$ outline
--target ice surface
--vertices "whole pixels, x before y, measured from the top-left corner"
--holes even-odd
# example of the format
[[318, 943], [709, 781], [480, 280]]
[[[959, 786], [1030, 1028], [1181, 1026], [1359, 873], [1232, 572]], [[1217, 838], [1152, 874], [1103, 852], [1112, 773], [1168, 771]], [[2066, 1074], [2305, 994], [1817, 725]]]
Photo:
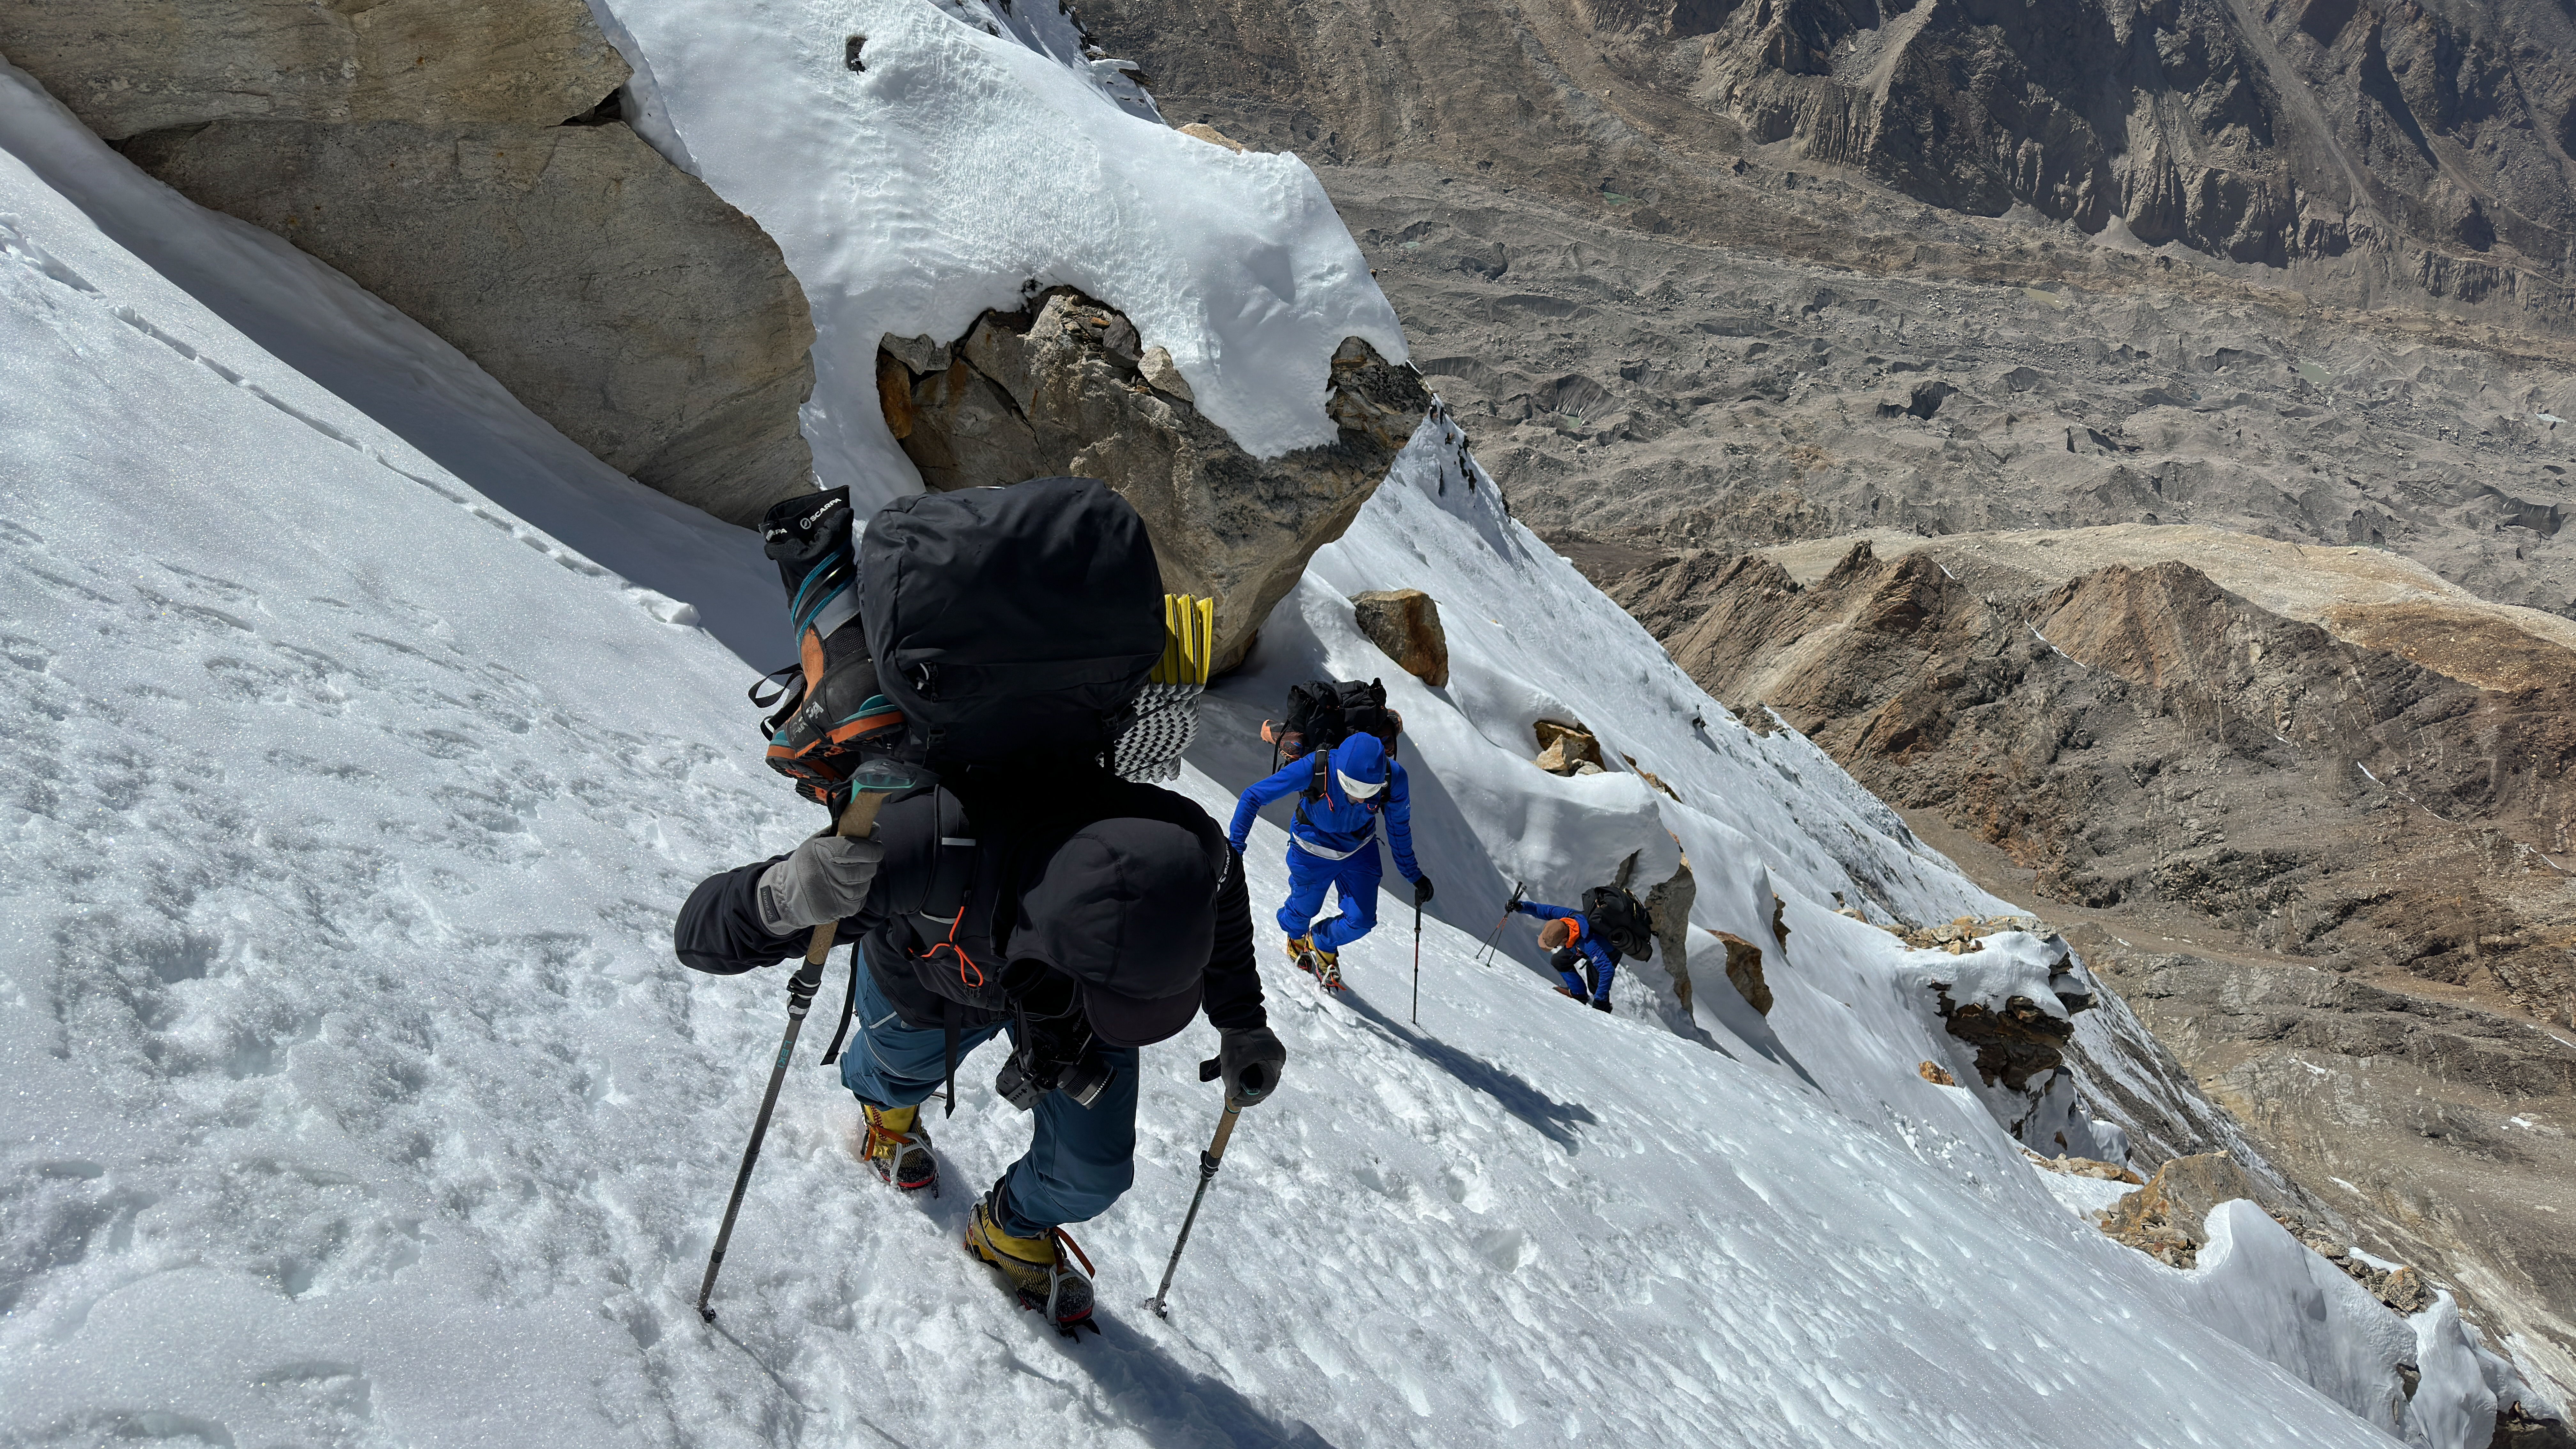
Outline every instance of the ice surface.
[[[700, 175], [777, 239], [813, 310], [817, 384], [804, 421], [824, 486], [850, 485], [864, 504], [919, 490], [918, 475], [884, 428], [873, 380], [882, 335], [960, 337], [983, 310], [1016, 306], [1028, 285], [1070, 284], [1126, 313], [1146, 344], [1167, 347], [1206, 416], [1259, 457], [1334, 441], [1324, 406], [1330, 356], [1346, 336], [1362, 336], [1392, 361], [1406, 356], [1398, 323], [1312, 172], [1293, 155], [1227, 152], [1123, 108], [1119, 73], [1049, 52], [1065, 42], [1043, 25], [1025, 42], [980, 3], [941, 5], [925, 0], [786, 0], [750, 8], [731, 0], [606, 0], [651, 67], [658, 95]], [[861, 73], [844, 65], [849, 37], [864, 36]], [[1021, 0], [1011, 12], [1046, 8], [1054, 0]]]

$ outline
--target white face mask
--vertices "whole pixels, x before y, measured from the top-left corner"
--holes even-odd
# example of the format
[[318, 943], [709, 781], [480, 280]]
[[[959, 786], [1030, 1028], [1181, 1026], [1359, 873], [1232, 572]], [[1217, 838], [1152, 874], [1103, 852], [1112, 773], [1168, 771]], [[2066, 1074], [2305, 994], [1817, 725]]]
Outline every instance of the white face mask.
[[1384, 782], [1369, 782], [1357, 780], [1337, 770], [1336, 775], [1347, 796], [1355, 800], [1363, 800], [1372, 797], [1384, 788]]

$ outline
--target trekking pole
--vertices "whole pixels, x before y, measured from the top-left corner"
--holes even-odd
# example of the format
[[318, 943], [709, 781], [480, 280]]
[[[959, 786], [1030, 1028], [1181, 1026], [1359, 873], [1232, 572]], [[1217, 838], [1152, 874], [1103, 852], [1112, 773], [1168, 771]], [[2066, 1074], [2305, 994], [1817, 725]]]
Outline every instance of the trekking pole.
[[[712, 1323], [717, 1315], [709, 1302], [804, 1020], [820, 984], [825, 960], [834, 943], [838, 921], [827, 921], [814, 927], [804, 961], [788, 985], [789, 1016], [779, 1050], [704, 1276], [697, 1305], [703, 1321]], [[870, 834], [890, 787], [881, 783], [858, 785], [855, 781], [850, 801], [839, 817], [835, 833], [846, 838]]]
[[1418, 1026], [1421, 933], [1422, 905], [1418, 899], [1415, 904], [1415, 917], [1412, 1006], [1411, 1021]]
[[[1144, 1305], [1160, 1317], [1168, 1317], [1166, 1299], [1184, 1249], [1209, 1186], [1217, 1172], [1241, 1108], [1240, 1102], [1229, 1093], [1219, 1124], [1209, 1147], [1202, 1152], [1199, 1167], [1199, 1184], [1180, 1231], [1156, 1295]], [[1200, 1076], [1202, 1081], [1215, 1080], [1221, 1073], [1221, 1057], [1201, 1063]]]
[[1508, 923], [1513, 910], [1525, 894], [1525, 885], [1517, 884], [1501, 918], [1479, 953], [1479, 964], [1490, 967], [1492, 950]]

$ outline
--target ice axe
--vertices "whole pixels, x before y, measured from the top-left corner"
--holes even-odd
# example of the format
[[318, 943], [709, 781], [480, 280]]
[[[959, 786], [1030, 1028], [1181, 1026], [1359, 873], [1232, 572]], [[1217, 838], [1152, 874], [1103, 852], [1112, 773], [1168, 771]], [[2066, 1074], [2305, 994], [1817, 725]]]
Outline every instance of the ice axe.
[[[1190, 1236], [1208, 1188], [1219, 1168], [1241, 1109], [1240, 1100], [1229, 1094], [1210, 1146], [1202, 1152], [1199, 1167], [1199, 1182], [1156, 1294], [1144, 1304], [1159, 1317], [1168, 1317], [1166, 1299], [1182, 1253]], [[1200, 1081], [1214, 1081], [1222, 1074], [1222, 1057], [1205, 1060], [1200, 1067]]]
[[[827, 955], [834, 944], [838, 921], [826, 921], [813, 928], [804, 962], [788, 982], [789, 1015], [773, 1069], [705, 1272], [697, 1305], [702, 1320], [713, 1323], [717, 1314], [709, 1302], [805, 1018], [818, 990]], [[862, 767], [852, 776], [846, 805], [839, 811], [835, 834], [844, 837], [863, 837], [873, 832], [877, 814], [891, 794], [914, 784], [909, 772], [887, 760], [875, 760]], [[862, 969], [854, 959], [851, 970]]]

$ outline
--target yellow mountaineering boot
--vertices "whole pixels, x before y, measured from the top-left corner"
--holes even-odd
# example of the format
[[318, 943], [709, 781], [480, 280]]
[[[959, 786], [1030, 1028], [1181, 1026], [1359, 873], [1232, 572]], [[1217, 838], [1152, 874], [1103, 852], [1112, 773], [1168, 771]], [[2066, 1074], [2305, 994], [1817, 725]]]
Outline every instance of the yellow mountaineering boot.
[[883, 1110], [862, 1102], [867, 1128], [861, 1154], [881, 1179], [906, 1192], [930, 1189], [936, 1197], [937, 1170], [927, 1129], [919, 1123], [918, 1105]]
[[1099, 1328], [1091, 1320], [1094, 1290], [1086, 1272], [1076, 1270], [1070, 1258], [1080, 1258], [1083, 1271], [1091, 1268], [1088, 1258], [1060, 1228], [1049, 1228], [1042, 1236], [1017, 1237], [1002, 1228], [997, 1205], [1004, 1183], [999, 1180], [973, 1210], [963, 1240], [969, 1252], [998, 1271], [1016, 1294], [1021, 1307], [1037, 1311], [1066, 1336], [1074, 1338], [1082, 1327]]
[[1288, 938], [1287, 949], [1300, 970], [1313, 975], [1320, 986], [1330, 990], [1341, 990], [1343, 985], [1336, 954], [1315, 948], [1311, 935]]

